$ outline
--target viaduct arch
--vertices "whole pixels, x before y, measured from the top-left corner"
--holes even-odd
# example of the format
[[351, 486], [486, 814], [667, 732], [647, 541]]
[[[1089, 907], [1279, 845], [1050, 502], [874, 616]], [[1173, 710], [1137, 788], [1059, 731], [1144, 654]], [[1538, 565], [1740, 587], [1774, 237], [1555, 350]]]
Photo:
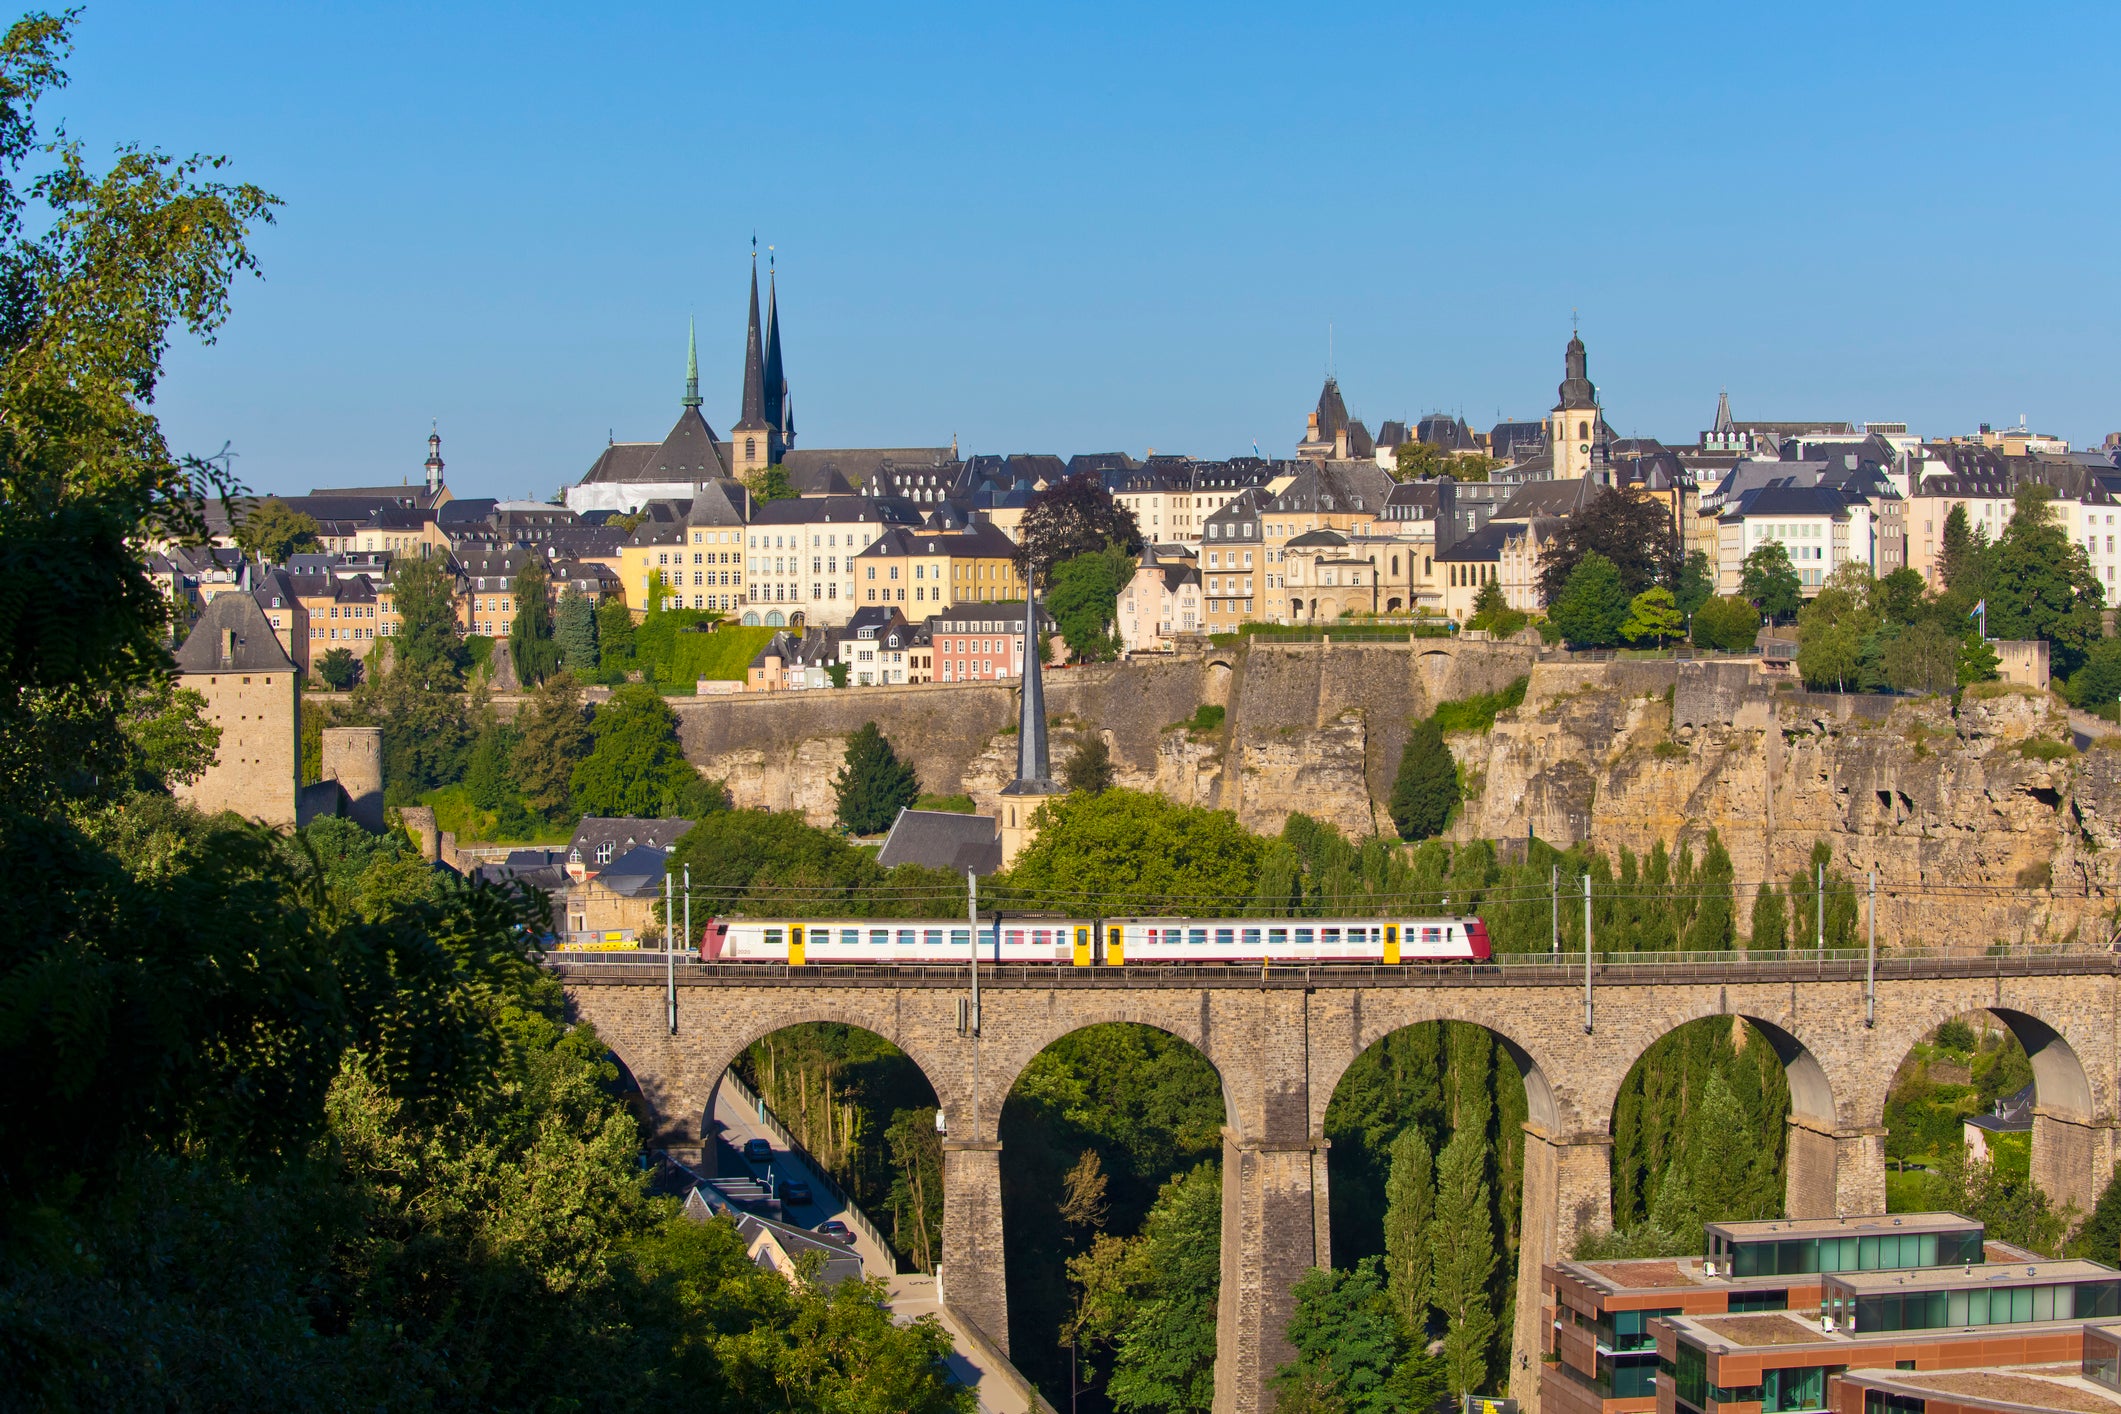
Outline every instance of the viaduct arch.
[[1630, 1068], [1666, 1032], [1703, 1017], [1745, 1017], [1777, 1049], [1791, 1080], [1788, 1208], [1793, 1217], [1880, 1212], [1885, 1208], [1883, 1110], [1893, 1075], [1913, 1044], [1945, 1019], [1978, 1009], [1994, 1012], [2024, 1043], [2037, 1079], [2033, 1173], [2056, 1199], [2087, 1212], [2115, 1165], [2117, 1071], [2121, 1073], [2121, 957], [1882, 960], [1873, 997], [1860, 964], [1750, 964], [1736, 956], [1723, 966], [1599, 968], [1587, 1004], [1581, 966], [1513, 965], [1506, 969], [1286, 968], [1264, 976], [1241, 969], [983, 967], [981, 1036], [958, 1033], [966, 969], [689, 964], [680, 971], [672, 1033], [662, 967], [609, 962], [559, 964], [573, 1016], [593, 1024], [639, 1082], [659, 1143], [675, 1153], [698, 1153], [706, 1110], [723, 1070], [750, 1041], [791, 1024], [820, 1020], [864, 1027], [903, 1048], [932, 1084], [946, 1115], [943, 1268], [950, 1303], [1006, 1349], [998, 1122], [1003, 1101], [1026, 1064], [1062, 1035], [1106, 1021], [1151, 1025], [1195, 1046], [1221, 1076], [1225, 1099], [1222, 1277], [1215, 1408], [1245, 1414], [1272, 1408], [1268, 1379], [1290, 1354], [1285, 1335], [1295, 1283], [1307, 1267], [1331, 1263], [1323, 1118], [1338, 1080], [1368, 1046], [1402, 1027], [1432, 1021], [1470, 1021], [1497, 1035], [1526, 1082], [1527, 1113], [1513, 1389], [1527, 1409], [1538, 1407], [1541, 1266], [1565, 1255], [1582, 1231], [1610, 1222], [1610, 1114]]

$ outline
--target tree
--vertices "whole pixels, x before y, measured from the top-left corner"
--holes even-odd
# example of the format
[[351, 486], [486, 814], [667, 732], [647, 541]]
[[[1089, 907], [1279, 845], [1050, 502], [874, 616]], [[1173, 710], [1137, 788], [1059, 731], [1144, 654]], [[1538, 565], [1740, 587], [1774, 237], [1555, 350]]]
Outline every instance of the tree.
[[1744, 599], [1736, 596], [1720, 596], [1709, 600], [1697, 609], [1692, 617], [1691, 636], [1695, 646], [1713, 651], [1740, 653], [1751, 651], [1755, 645], [1761, 621], [1758, 611]]
[[1438, 1159], [1435, 1215], [1430, 1225], [1436, 1301], [1447, 1322], [1443, 1356], [1450, 1391], [1461, 1395], [1478, 1391], [1487, 1377], [1487, 1351], [1495, 1333], [1488, 1288], [1497, 1259], [1486, 1176], [1485, 1113], [1478, 1127], [1461, 1122]]
[[517, 607], [509, 629], [509, 647], [519, 683], [526, 687], [540, 683], [559, 669], [561, 649], [554, 639], [549, 579], [541, 555], [532, 550], [526, 557], [510, 586]]
[[835, 779], [837, 803], [836, 818], [841, 828], [855, 835], [875, 835], [890, 829], [900, 810], [911, 806], [920, 794], [916, 772], [912, 766], [901, 761], [874, 721], [865, 723], [848, 741], [844, 767]]
[[1947, 588], [1962, 595], [1970, 602], [1981, 597], [1987, 570], [1986, 560], [1988, 547], [1984, 535], [1972, 531], [1964, 503], [1955, 503], [1947, 514], [1941, 534], [1938, 564], [1939, 573]]
[[1790, 562], [1786, 548], [1779, 541], [1769, 540], [1744, 557], [1740, 592], [1771, 622], [1796, 614], [1801, 602], [1801, 582]]
[[1484, 630], [1498, 638], [1509, 638], [1523, 628], [1528, 619], [1527, 615], [1510, 607], [1499, 581], [1489, 580], [1483, 585], [1476, 598], [1472, 615], [1468, 618], [1466, 626], [1470, 629]]
[[1095, 795], [1111, 787], [1115, 776], [1109, 748], [1101, 735], [1093, 734], [1085, 739], [1068, 758], [1063, 768], [1063, 779], [1069, 791]]
[[2052, 512], [2050, 487], [2028, 482], [2017, 490], [2013, 516], [1995, 546], [1986, 594], [1988, 634], [1997, 640], [2043, 639], [2049, 642], [2055, 675], [2066, 678], [2081, 666], [2092, 644], [2102, 637], [2103, 592], [2083, 545], [2069, 535]]
[[598, 664], [607, 681], [621, 681], [625, 670], [635, 665], [635, 626], [631, 611], [623, 599], [615, 595], [598, 604], [596, 614], [598, 651]]
[[594, 747], [573, 769], [570, 780], [573, 807], [585, 815], [650, 817], [665, 814], [689, 814], [707, 804], [714, 790], [686, 760], [678, 741], [676, 715], [655, 691], [641, 684], [617, 688], [591, 721]]
[[1963, 687], [1997, 679], [1999, 672], [2000, 660], [1989, 642], [1976, 631], [1968, 631], [1961, 642], [1958, 669], [1958, 683]]
[[1288, 1337], [1299, 1359], [1276, 1372], [1277, 1413], [1295, 1408], [1331, 1409], [1353, 1414], [1394, 1414], [1433, 1407], [1443, 1390], [1434, 1363], [1412, 1349], [1396, 1319], [1373, 1256], [1348, 1271], [1312, 1268], [1298, 1281]]
[[1808, 685], [1844, 691], [1858, 675], [1866, 642], [1879, 626], [1871, 607], [1872, 585], [1867, 569], [1852, 562], [1836, 570], [1798, 614], [1799, 646], [1796, 666]]
[[1682, 950], [1692, 952], [1730, 951], [1734, 944], [1734, 869], [1732, 859], [1712, 828], [1700, 869], [1693, 879], [1696, 896], [1693, 913], [1680, 944]]
[[1392, 1142], [1384, 1224], [1385, 1268], [1391, 1305], [1403, 1332], [1416, 1344], [1426, 1342], [1429, 1313], [1435, 1291], [1428, 1230], [1435, 1207], [1433, 1160], [1429, 1144], [1418, 1126], [1410, 1125]]
[[435, 560], [416, 556], [401, 556], [393, 562], [390, 581], [398, 624], [391, 641], [394, 655], [391, 676], [424, 691], [459, 691], [468, 657], [456, 612], [453, 582]]
[[1662, 587], [1654, 587], [1635, 596], [1630, 604], [1627, 617], [1620, 627], [1620, 635], [1632, 643], [1650, 639], [1660, 648], [1666, 639], [1679, 636], [1684, 626], [1684, 618], [1671, 591]]
[[798, 498], [801, 493], [792, 485], [783, 466], [777, 463], [760, 470], [751, 478], [750, 487], [754, 501], [761, 503]]
[[1629, 609], [1629, 591], [1615, 565], [1600, 552], [1592, 551], [1579, 558], [1558, 598], [1549, 601], [1549, 619], [1572, 648], [1599, 648], [1616, 646]]
[[1058, 625], [1072, 655], [1080, 661], [1105, 661], [1116, 656], [1120, 643], [1114, 633], [1118, 597], [1136, 572], [1136, 557], [1115, 545], [1071, 558], [1051, 567], [1046, 605]]
[[1623, 591], [1621, 603], [1656, 584], [1673, 585], [1678, 579], [1681, 561], [1679, 539], [1670, 512], [1660, 504], [1609, 487], [1601, 490], [1582, 510], [1568, 518], [1540, 555], [1542, 601], [1551, 608], [1563, 594], [1579, 563], [1589, 555], [1598, 554], [1616, 570]]
[[472, 747], [465, 773], [464, 786], [474, 805], [483, 810], [496, 811], [515, 799], [518, 791], [511, 770], [516, 743], [516, 734], [507, 723], [492, 721], [479, 734]]
[[1213, 1405], [1216, 1301], [1220, 1276], [1221, 1187], [1218, 1167], [1208, 1161], [1164, 1184], [1135, 1240], [1100, 1234], [1089, 1251], [1068, 1260], [1067, 1271], [1084, 1291], [1078, 1315], [1062, 1334], [1090, 1350], [1111, 1350], [1111, 1372], [1105, 1391], [1115, 1409], [1130, 1411], [1208, 1411]]
[[1448, 475], [1460, 482], [1488, 482], [1493, 471], [1505, 465], [1504, 461], [1482, 454], [1453, 454], [1427, 443], [1410, 439], [1400, 443], [1395, 450], [1395, 477], [1402, 482]]
[[580, 688], [571, 674], [564, 672], [551, 676], [535, 690], [527, 709], [518, 719], [512, 773], [528, 808], [549, 820], [564, 821], [579, 813], [572, 806], [572, 775], [578, 764], [588, 755], [594, 743], [588, 715], [583, 708]]
[[1118, 505], [1095, 472], [1084, 471], [1064, 478], [1033, 494], [1019, 527], [1016, 561], [1020, 573], [1046, 573], [1064, 561], [1113, 546], [1130, 558], [1140, 555], [1144, 543], [1132, 511]]
[[1075, 907], [1085, 895], [1101, 896], [1111, 917], [1130, 912], [1224, 909], [1253, 893], [1266, 845], [1260, 838], [1242, 827], [1232, 813], [1182, 805], [1163, 797], [1114, 787], [1094, 795], [1077, 793], [1050, 799], [1041, 809], [1043, 822], [1035, 839], [996, 883], [996, 892], [1018, 907]]
[[1762, 883], [1754, 900], [1748, 943], [1750, 949], [1758, 951], [1779, 951], [1789, 948], [1784, 900], [1771, 883]]
[[1968, 633], [1954, 634], [1934, 620], [1922, 620], [1900, 629], [1883, 649], [1882, 664], [1888, 685], [1897, 692], [1949, 694], [1959, 686], [1958, 670]]
[[205, 696], [192, 689], [178, 688], [173, 677], [152, 678], [133, 693], [120, 723], [133, 754], [133, 785], [140, 790], [166, 791], [198, 781], [215, 760], [223, 732], [207, 715]]
[[1925, 608], [1927, 587], [1920, 573], [1904, 566], [1874, 581], [1872, 588], [1872, 611], [1885, 623], [1891, 625], [1910, 625], [1922, 618]]
[[1411, 730], [1403, 750], [1388, 809], [1402, 839], [1417, 840], [1433, 838], [1444, 830], [1461, 797], [1456, 763], [1433, 716], [1417, 722]]
[[1676, 605], [1683, 618], [1689, 621], [1700, 608], [1715, 596], [1715, 569], [1706, 552], [1697, 550], [1687, 553], [1683, 561], [1675, 594]]
[[292, 554], [322, 551], [318, 523], [308, 514], [293, 510], [276, 497], [268, 497], [253, 504], [236, 528], [235, 537], [238, 546], [251, 556], [270, 564], [284, 564]]
[[562, 593], [554, 614], [554, 641], [558, 649], [560, 666], [578, 681], [594, 679], [599, 667], [596, 607], [580, 589], [570, 586]]
[[343, 692], [348, 691], [358, 684], [362, 676], [362, 663], [345, 647], [335, 647], [317, 659], [315, 666], [316, 676], [334, 691]]
[[430, 679], [421, 678], [422, 658], [400, 659], [387, 674], [366, 679], [352, 693], [342, 715], [347, 724], [376, 725], [382, 730], [386, 801], [394, 805], [410, 804], [426, 791], [460, 779], [472, 740], [461, 683], [445, 665], [434, 664]]
[[2070, 703], [2079, 709], [2109, 715], [2121, 699], [2121, 639], [2103, 639], [2091, 647], [2085, 661], [2069, 679], [2067, 694]]

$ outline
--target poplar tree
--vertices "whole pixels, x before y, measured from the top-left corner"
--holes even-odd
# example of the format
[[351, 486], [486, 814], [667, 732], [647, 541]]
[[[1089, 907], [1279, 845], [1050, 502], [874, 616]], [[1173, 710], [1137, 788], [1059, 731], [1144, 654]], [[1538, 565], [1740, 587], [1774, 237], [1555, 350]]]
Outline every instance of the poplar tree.
[[1490, 1306], [1488, 1286], [1498, 1261], [1490, 1212], [1491, 1196], [1486, 1177], [1487, 1146], [1484, 1128], [1460, 1127], [1445, 1146], [1437, 1166], [1436, 1210], [1430, 1228], [1436, 1302], [1448, 1322], [1443, 1351], [1449, 1388], [1460, 1395], [1476, 1391], [1486, 1380], [1488, 1351], [1497, 1326]]
[[570, 586], [560, 597], [555, 614], [554, 637], [558, 647], [562, 666], [579, 679], [591, 679], [599, 668], [596, 608], [583, 592]]
[[554, 640], [548, 578], [541, 555], [531, 552], [509, 586], [517, 607], [509, 632], [509, 646], [519, 683], [526, 687], [537, 685], [558, 670], [561, 650]]
[[1774, 951], [1786, 949], [1788, 945], [1784, 900], [1771, 883], [1762, 883], [1754, 901], [1748, 945], [1750, 949]]
[[1434, 1293], [1433, 1266], [1428, 1233], [1436, 1209], [1432, 1149], [1418, 1126], [1409, 1125], [1392, 1144], [1384, 1232], [1388, 1289], [1392, 1305], [1409, 1340], [1424, 1342]]
[[1416, 723], [1406, 742], [1388, 807], [1402, 840], [1426, 840], [1442, 832], [1461, 797], [1456, 764], [1435, 721], [1431, 717]]
[[855, 834], [877, 834], [891, 827], [901, 807], [910, 807], [920, 795], [914, 767], [901, 761], [874, 721], [865, 723], [848, 741], [844, 767], [835, 780], [837, 796], [837, 821], [843, 829]]
[[[1682, 950], [1693, 952], [1729, 951], [1734, 945], [1734, 869], [1730, 856], [1715, 832], [1711, 831], [1702, 864], [1693, 879], [1693, 916], [1682, 941]], [[1756, 929], [1758, 921], [1758, 906], [1756, 902]]]

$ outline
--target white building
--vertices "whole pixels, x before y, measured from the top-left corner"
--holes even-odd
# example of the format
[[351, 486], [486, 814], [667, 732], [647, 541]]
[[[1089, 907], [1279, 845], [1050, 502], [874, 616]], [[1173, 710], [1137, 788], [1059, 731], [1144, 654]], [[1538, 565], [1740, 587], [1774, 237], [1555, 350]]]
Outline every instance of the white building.
[[1194, 562], [1159, 558], [1152, 549], [1139, 560], [1135, 575], [1120, 591], [1118, 606], [1119, 633], [1125, 652], [1170, 650], [1175, 635], [1203, 633], [1201, 575]]

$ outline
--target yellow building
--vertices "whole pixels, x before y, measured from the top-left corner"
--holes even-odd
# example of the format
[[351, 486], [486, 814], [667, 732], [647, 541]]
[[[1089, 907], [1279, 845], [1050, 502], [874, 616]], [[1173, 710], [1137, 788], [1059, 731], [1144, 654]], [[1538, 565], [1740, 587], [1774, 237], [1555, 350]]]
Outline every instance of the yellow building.
[[300, 754], [299, 675], [260, 605], [248, 592], [219, 595], [204, 611], [176, 655], [180, 687], [198, 692], [205, 699], [207, 719], [221, 731], [215, 759], [198, 781], [178, 786], [176, 795], [204, 812], [230, 811], [281, 828], [296, 824], [296, 794]]
[[906, 529], [889, 530], [853, 560], [858, 608], [887, 603], [901, 606], [910, 620], [921, 621], [945, 604], [1023, 600], [1023, 581], [1014, 559], [1016, 545], [989, 523], [977, 522], [967, 531], [943, 533]]

